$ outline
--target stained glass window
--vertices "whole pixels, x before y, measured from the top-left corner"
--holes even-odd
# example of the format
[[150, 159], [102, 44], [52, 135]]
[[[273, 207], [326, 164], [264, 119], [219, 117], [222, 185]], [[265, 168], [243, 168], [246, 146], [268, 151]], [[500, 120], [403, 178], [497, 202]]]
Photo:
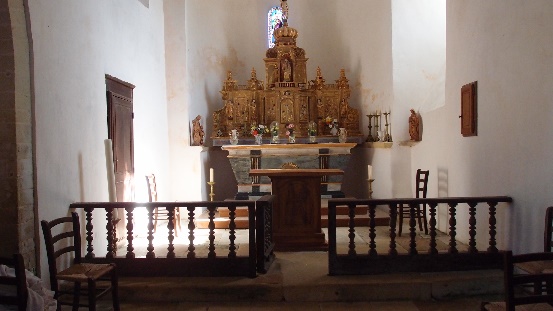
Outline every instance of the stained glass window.
[[281, 7], [275, 6], [269, 10], [267, 19], [268, 21], [268, 31], [267, 29], [268, 37], [268, 44], [269, 48], [270, 48], [274, 47], [275, 43], [276, 43], [275, 38], [273, 35], [274, 30], [280, 28], [283, 24], [283, 11]]

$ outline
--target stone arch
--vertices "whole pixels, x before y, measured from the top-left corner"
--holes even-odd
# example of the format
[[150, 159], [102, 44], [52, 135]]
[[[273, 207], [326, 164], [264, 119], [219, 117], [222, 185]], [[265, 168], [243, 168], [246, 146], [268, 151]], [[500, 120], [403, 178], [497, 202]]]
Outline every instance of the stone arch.
[[25, 0], [6, 0], [0, 2], [0, 39], [2, 43], [0, 47], [0, 106], [0, 165], [0, 190], [0, 204], [3, 217], [0, 226], [0, 255], [4, 256], [17, 252], [23, 255], [26, 268], [32, 271], [37, 269], [37, 264], [38, 253], [35, 241], [39, 241], [38, 224], [36, 218], [34, 162], [33, 122], [31, 92], [30, 50], [27, 32], [28, 18], [28, 8]]

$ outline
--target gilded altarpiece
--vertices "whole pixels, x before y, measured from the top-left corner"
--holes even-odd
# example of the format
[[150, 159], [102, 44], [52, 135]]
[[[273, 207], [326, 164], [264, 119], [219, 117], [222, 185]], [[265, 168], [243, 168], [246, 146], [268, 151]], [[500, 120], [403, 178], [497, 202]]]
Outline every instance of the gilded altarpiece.
[[306, 69], [307, 60], [304, 49], [296, 46], [297, 30], [285, 24], [274, 31], [276, 45], [266, 51], [265, 64], [265, 81], [258, 80], [256, 70], [252, 69], [250, 78], [245, 85], [238, 85], [229, 70], [221, 92], [224, 107], [213, 113], [213, 133], [214, 145], [225, 144], [231, 130], [237, 129], [242, 138], [252, 138], [249, 133], [251, 125], [256, 124], [270, 125], [274, 120], [280, 124], [280, 136], [285, 137], [284, 127], [291, 122], [295, 125], [295, 133], [297, 137], [306, 137], [309, 122], [313, 121], [317, 123], [317, 137], [326, 138], [326, 142], [332, 142], [331, 128], [327, 123], [327, 119], [336, 120], [338, 127], [346, 129], [351, 142], [363, 142], [359, 128], [359, 111], [349, 105], [350, 95], [349, 81], [345, 74], [345, 70], [341, 69], [339, 79], [330, 85], [326, 83], [320, 68], [317, 68], [315, 80], [308, 80]]

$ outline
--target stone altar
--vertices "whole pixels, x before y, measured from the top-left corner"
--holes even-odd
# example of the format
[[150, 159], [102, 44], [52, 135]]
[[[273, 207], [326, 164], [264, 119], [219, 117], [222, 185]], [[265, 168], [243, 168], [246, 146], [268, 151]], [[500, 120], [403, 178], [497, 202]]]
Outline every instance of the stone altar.
[[[228, 157], [238, 185], [238, 191], [234, 199], [254, 199], [260, 196], [271, 193], [271, 179], [266, 176], [250, 176], [250, 169], [280, 169], [284, 164], [293, 163], [300, 169], [334, 169], [345, 170], [348, 164], [351, 149], [356, 146], [356, 143], [320, 143], [318, 144], [274, 144], [252, 145], [224, 145], [220, 148], [229, 152]], [[341, 187], [342, 181], [342, 175], [322, 176], [320, 185], [322, 197], [344, 197]]]

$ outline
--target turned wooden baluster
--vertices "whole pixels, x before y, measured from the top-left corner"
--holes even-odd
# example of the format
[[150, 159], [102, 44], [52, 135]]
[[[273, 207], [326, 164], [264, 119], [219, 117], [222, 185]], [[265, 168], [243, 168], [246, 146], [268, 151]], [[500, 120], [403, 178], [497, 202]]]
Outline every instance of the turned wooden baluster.
[[189, 222], [188, 227], [189, 231], [189, 235], [188, 236], [189, 242], [187, 258], [196, 258], [194, 242], [194, 231], [195, 227], [194, 220], [194, 215], [195, 207], [193, 206], [187, 206], [189, 218], [188, 216]]
[[115, 256], [115, 243], [116, 245], [115, 238], [114, 230], [113, 217], [113, 210], [115, 210], [111, 207], [106, 207], [106, 218], [107, 222], [106, 226], [107, 232], [107, 251], [106, 258], [114, 258]]
[[208, 258], [214, 258], [216, 257], [214, 241], [215, 239], [214, 230], [215, 226], [214, 222], [215, 208], [211, 206], [208, 209], [209, 225], [208, 223], [209, 233], [209, 245], [208, 250], [209, 250], [208, 254]]
[[230, 212], [229, 215], [230, 220], [229, 227], [229, 239], [230, 241], [228, 258], [236, 258], [236, 250], [235, 239], [236, 239], [235, 232], [236, 234], [235, 228], [236, 230], [235, 218], [236, 212], [235, 214], [236, 208], [236, 206], [228, 206]]
[[457, 203], [449, 203], [449, 212], [450, 216], [449, 221], [450, 226], [449, 231], [450, 239], [448, 252], [452, 254], [454, 254], [458, 253], [458, 251], [456, 247], [456, 218], [455, 220], [456, 214], [456, 209]]
[[476, 212], [476, 208], [477, 202], [470, 202], [469, 204], [468, 202], [469, 208], [469, 238], [468, 249], [468, 253], [477, 253], [478, 251], [476, 247], [476, 242], [475, 238], [476, 234], [476, 218], [475, 216]]
[[429, 222], [430, 232], [429, 231], [430, 238], [428, 254], [438, 254], [436, 239], [437, 234], [436, 231], [436, 211], [437, 203], [429, 203], [429, 208], [430, 218]]
[[410, 203], [409, 205], [410, 221], [409, 219], [410, 240], [408, 253], [411, 255], [415, 255], [419, 253], [418, 252], [416, 248], [416, 238], [417, 234], [416, 231], [416, 227], [417, 223], [415, 217], [416, 213], [418, 213], [417, 206], [418, 208], [418, 204], [414, 203]]
[[488, 202], [489, 208], [489, 213], [490, 217], [489, 220], [489, 226], [490, 230], [489, 231], [490, 237], [489, 246], [487, 250], [489, 252], [498, 252], [498, 250], [496, 246], [496, 218], [495, 216], [496, 212], [496, 208], [497, 202]]
[[375, 213], [376, 205], [369, 205], [369, 236], [370, 240], [369, 245], [369, 250], [368, 252], [369, 256], [377, 256], [376, 245], [375, 241], [376, 235], [376, 230]]
[[93, 231], [92, 218], [92, 214], [93, 208], [91, 207], [85, 207], [84, 209], [86, 213], [86, 233], [87, 249], [87, 253], [84, 258], [90, 259], [95, 257], [93, 246], [92, 244], [93, 240]]
[[133, 211], [134, 207], [127, 207], [125, 209], [127, 213], [127, 227], [126, 225], [127, 233], [127, 244], [128, 242], [126, 258], [135, 258], [133, 243]]
[[396, 240], [397, 232], [396, 234], [397, 215], [398, 207], [397, 203], [394, 203], [389, 205], [390, 227], [390, 242], [389, 246], [388, 255], [392, 256], [396, 256], [398, 254], [396, 246]]
[[155, 258], [154, 248], [153, 243], [154, 236], [153, 235], [153, 231], [154, 227], [153, 220], [155, 207], [153, 206], [149, 206], [147, 207], [148, 215], [148, 226], [147, 224], [148, 231], [147, 238], [148, 242], [146, 258]]
[[357, 255], [356, 254], [354, 238], [355, 238], [355, 204], [348, 204], [348, 213], [349, 219], [348, 224], [349, 228], [348, 230], [349, 234], [348, 235], [349, 241], [348, 246], [349, 250], [348, 251], [348, 255], [353, 256]]
[[175, 224], [174, 220], [175, 214], [174, 215], [175, 207], [164, 207], [167, 209], [168, 213], [168, 222], [167, 226], [168, 230], [168, 242], [169, 242], [167, 250], [168, 250], [167, 257], [168, 258], [175, 258], [174, 247], [173, 240], [174, 242], [174, 231], [175, 227], [174, 224]]

